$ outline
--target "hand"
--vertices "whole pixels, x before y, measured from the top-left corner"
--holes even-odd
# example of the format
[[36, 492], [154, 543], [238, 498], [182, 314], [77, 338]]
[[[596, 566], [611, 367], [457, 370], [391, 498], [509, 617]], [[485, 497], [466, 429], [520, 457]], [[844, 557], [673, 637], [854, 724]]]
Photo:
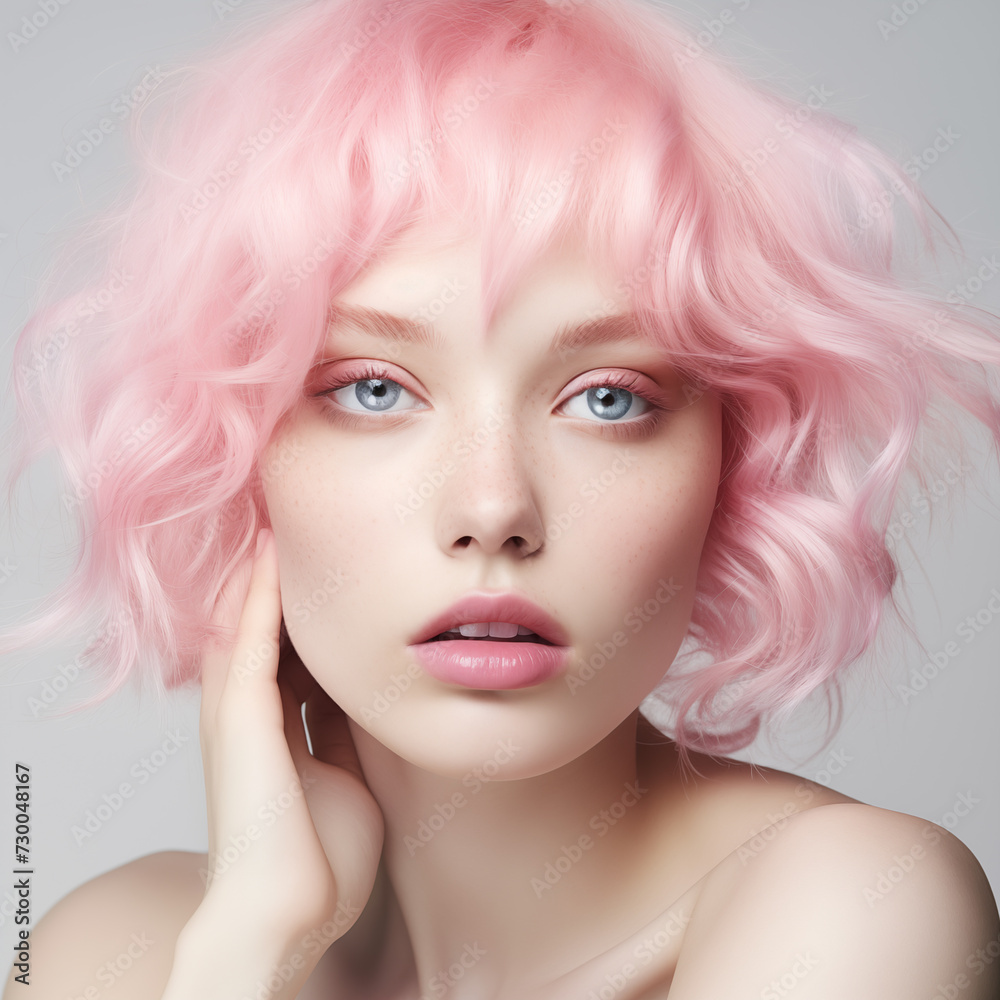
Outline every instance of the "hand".
[[[271, 531], [261, 531], [257, 556], [235, 571], [223, 588], [212, 617], [213, 624], [236, 628], [235, 643], [206, 642], [202, 659], [202, 696], [200, 728], [208, 807], [210, 874], [203, 906], [253, 925], [252, 937], [274, 935], [289, 943], [306, 933], [322, 931], [327, 944], [351, 928], [371, 895], [385, 835], [382, 813], [365, 782], [343, 710], [332, 701], [306, 670], [290, 642], [280, 642], [281, 608], [276, 551]], [[303, 702], [314, 754], [309, 753], [301, 713]]]

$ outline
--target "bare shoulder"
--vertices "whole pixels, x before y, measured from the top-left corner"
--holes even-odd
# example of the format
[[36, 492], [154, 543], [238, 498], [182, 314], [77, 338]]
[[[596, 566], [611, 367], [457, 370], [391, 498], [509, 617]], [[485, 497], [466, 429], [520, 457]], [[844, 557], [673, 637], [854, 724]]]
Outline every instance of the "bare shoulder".
[[941, 995], [973, 1000], [990, 1000], [1000, 987], [1000, 922], [988, 880], [972, 852], [948, 831], [924, 819], [848, 800], [796, 811], [764, 828], [771, 835], [742, 843], [706, 876], [687, 927], [671, 988], [671, 1000], [688, 1000], [709, 995], [784, 997], [794, 988], [796, 1000], [826, 1000], [847, 995], [857, 999]]
[[734, 853], [758, 850], [784, 829], [794, 815], [833, 805], [857, 803], [854, 799], [794, 774], [729, 759], [692, 753], [690, 770], [681, 769], [674, 744], [647, 744], [640, 756], [640, 780], [659, 789], [654, 795], [665, 854], [674, 859], [680, 873], [668, 883], [677, 889], [683, 886], [699, 891], [708, 874]]
[[[33, 930], [30, 939], [31, 956], [30, 983], [34, 1000], [97, 1000], [113, 987], [116, 1000], [143, 1000], [160, 995], [169, 977], [177, 935], [201, 901], [205, 885], [198, 871], [204, 867], [207, 855], [178, 851], [149, 854], [96, 877], [75, 889], [53, 906]], [[15, 997], [13, 969], [4, 993], [4, 1000]]]

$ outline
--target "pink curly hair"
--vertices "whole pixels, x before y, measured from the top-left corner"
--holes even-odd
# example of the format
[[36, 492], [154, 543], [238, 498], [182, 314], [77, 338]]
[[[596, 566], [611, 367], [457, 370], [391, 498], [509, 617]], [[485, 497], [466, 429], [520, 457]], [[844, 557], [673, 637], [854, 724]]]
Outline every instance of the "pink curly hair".
[[197, 679], [199, 651], [221, 582], [248, 552], [267, 517], [260, 486], [262, 450], [297, 397], [324, 338], [332, 299], [420, 219], [456, 219], [483, 236], [483, 329], [516, 282], [553, 241], [573, 231], [629, 295], [641, 330], [660, 344], [694, 386], [720, 393], [724, 411], [723, 474], [703, 554], [689, 636], [711, 661], [692, 670], [676, 664], [657, 693], [677, 713], [672, 735], [681, 746], [723, 752], [749, 745], [766, 717], [779, 717], [816, 690], [836, 695], [842, 670], [872, 644], [898, 572], [885, 536], [904, 474], [924, 480], [944, 447], [962, 453], [954, 424], [936, 411], [949, 398], [984, 423], [1000, 445], [1000, 411], [991, 381], [1000, 359], [995, 316], [936, 297], [897, 273], [898, 209], [933, 250], [927, 200], [896, 162], [832, 114], [765, 89], [641, 0], [420, 0], [325, 0], [248, 18], [233, 40], [191, 69], [173, 72], [132, 128], [140, 169], [138, 187], [67, 242], [47, 295], [21, 333], [12, 376], [19, 410], [9, 496], [30, 462], [51, 446], [62, 459], [82, 540], [75, 570], [43, 610], [5, 635], [8, 650], [99, 621], [83, 657], [99, 669], [105, 697], [138, 668], [159, 690]]

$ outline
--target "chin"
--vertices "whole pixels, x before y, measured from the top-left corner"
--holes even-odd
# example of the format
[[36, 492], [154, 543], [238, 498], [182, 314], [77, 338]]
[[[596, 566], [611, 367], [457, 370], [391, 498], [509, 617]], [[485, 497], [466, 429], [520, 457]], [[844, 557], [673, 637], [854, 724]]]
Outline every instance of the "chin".
[[582, 700], [567, 704], [565, 685], [557, 681], [551, 697], [539, 688], [499, 691], [414, 686], [405, 697], [374, 719], [370, 713], [349, 711], [355, 742], [373, 740], [412, 765], [441, 776], [468, 782], [481, 771], [493, 780], [515, 780], [536, 777], [567, 765], [595, 747], [631, 713], [640, 701], [626, 705], [620, 713], [609, 712], [609, 704], [589, 705]]

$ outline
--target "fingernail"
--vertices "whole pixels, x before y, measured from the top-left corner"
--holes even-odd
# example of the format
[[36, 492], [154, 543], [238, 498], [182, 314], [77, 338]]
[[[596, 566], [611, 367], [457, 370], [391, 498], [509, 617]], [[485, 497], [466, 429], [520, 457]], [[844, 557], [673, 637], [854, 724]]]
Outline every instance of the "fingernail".
[[258, 531], [256, 543], [255, 555], [255, 559], [259, 557], [266, 541], [267, 528], [263, 528]]

